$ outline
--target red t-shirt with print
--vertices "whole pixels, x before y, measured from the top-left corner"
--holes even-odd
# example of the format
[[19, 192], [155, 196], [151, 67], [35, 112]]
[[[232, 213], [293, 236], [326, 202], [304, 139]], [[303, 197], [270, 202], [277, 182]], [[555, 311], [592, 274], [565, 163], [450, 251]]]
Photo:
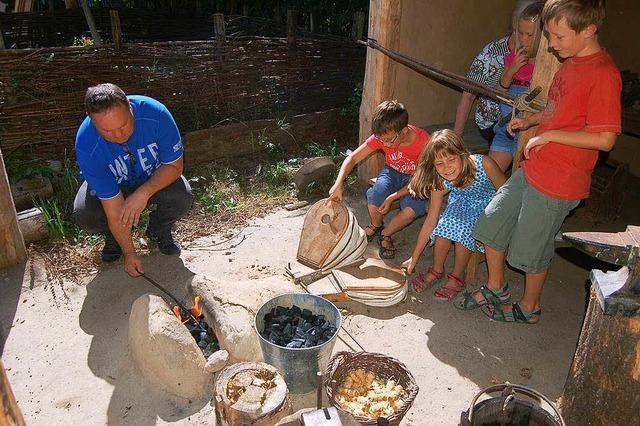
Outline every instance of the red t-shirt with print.
[[366, 141], [367, 146], [373, 150], [380, 150], [384, 151], [385, 157], [385, 163], [392, 168], [397, 171], [404, 174], [413, 175], [416, 169], [418, 159], [422, 151], [429, 139], [429, 134], [424, 130], [412, 125], [407, 126], [415, 133], [415, 137], [412, 143], [405, 146], [391, 147], [385, 146], [379, 138], [374, 134], [369, 137]]
[[[594, 133], [611, 132], [618, 134], [621, 132], [621, 75], [609, 54], [603, 49], [597, 53], [583, 57], [573, 57], [566, 60], [555, 75], [549, 90], [548, 101], [536, 133], [538, 135], [550, 130], [575, 131], [582, 131]], [[558, 143], [550, 142], [530, 152], [530, 158], [521, 163], [526, 178], [529, 184], [548, 196], [558, 199], [573, 200], [583, 199], [589, 196], [592, 172], [598, 158], [599, 150], [579, 148]]]

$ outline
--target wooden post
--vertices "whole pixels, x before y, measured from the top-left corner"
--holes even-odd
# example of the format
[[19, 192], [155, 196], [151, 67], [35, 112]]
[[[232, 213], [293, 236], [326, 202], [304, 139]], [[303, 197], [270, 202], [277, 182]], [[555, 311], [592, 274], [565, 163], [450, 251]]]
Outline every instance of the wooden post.
[[[360, 129], [359, 133], [360, 143], [364, 142], [371, 133], [371, 119], [373, 111], [378, 104], [385, 100], [393, 98], [397, 65], [392, 60], [380, 52], [369, 48], [367, 50], [365, 74], [360, 112]], [[383, 46], [392, 50], [398, 50], [402, 7], [402, 0], [371, 0], [369, 14], [369, 37], [376, 39]], [[365, 186], [370, 178], [377, 176], [384, 163], [384, 156], [380, 154], [373, 154], [358, 167], [358, 179]]]
[[297, 33], [297, 10], [291, 9], [287, 9], [287, 43], [290, 47], [295, 45]]
[[2, 31], [2, 29], [0, 26], [0, 50], [2, 50], [6, 49], [6, 48]]
[[242, 12], [243, 16], [249, 16], [249, 7], [248, 3], [244, 3], [243, 6]]
[[309, 22], [310, 31], [311, 33], [315, 33], [317, 29], [316, 26], [316, 22], [315, 13], [310, 11], [309, 18], [310, 24]]
[[630, 425], [637, 421], [640, 408], [640, 317], [626, 318], [621, 315], [613, 316], [605, 316], [593, 291], [585, 317], [579, 341], [559, 405], [563, 416], [567, 421], [567, 425]]
[[80, 0], [64, 0], [66, 9], [70, 9], [77, 8], [78, 6], [78, 1]]
[[115, 48], [116, 51], [120, 51], [121, 47], [121, 26], [120, 21], [119, 14], [118, 10], [110, 10], [111, 30]]
[[96, 27], [95, 22], [93, 18], [92, 13], [88, 5], [87, 0], [79, 0], [85, 16], [88, 25], [91, 32], [94, 45], [102, 45], [102, 40]]
[[273, 9], [274, 19], [275, 22], [278, 27], [281, 27], [282, 23], [282, 18], [280, 8], [278, 4], [276, 4]]
[[17, 216], [9, 185], [1, 150], [0, 151], [0, 267], [4, 267], [14, 265], [25, 260], [27, 256], [24, 240], [18, 224]]
[[214, 19], [214, 27], [215, 39], [218, 44], [223, 44], [226, 40], [226, 29], [225, 25], [224, 14], [220, 13], [216, 13], [213, 15]]
[[25, 424], [23, 416], [18, 406], [14, 395], [8, 380], [4, 366], [0, 358], [0, 425], [9, 425], [24, 426]]
[[366, 20], [366, 14], [361, 11], [356, 11], [353, 16], [352, 33], [352, 37], [355, 41], [363, 39]]
[[[542, 92], [537, 96], [536, 100], [542, 104], [546, 104], [550, 85], [556, 72], [559, 68], [561, 64], [558, 59], [553, 53], [549, 52], [547, 37], [542, 36], [539, 44], [535, 62], [534, 72], [530, 86], [531, 88], [542, 87]], [[534, 126], [529, 129], [520, 132], [517, 151], [513, 161], [512, 170], [518, 168], [523, 155], [524, 148], [529, 139], [534, 136], [538, 126]], [[525, 117], [532, 113], [524, 113]]]

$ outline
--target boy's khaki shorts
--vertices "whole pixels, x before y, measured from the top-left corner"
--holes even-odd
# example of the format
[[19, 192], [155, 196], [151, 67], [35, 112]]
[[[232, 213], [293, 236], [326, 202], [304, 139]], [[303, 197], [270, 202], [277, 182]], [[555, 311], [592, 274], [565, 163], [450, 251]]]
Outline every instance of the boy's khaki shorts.
[[501, 251], [508, 251], [507, 260], [511, 266], [528, 273], [540, 273], [548, 269], [554, 254], [554, 239], [568, 213], [577, 206], [580, 200], [563, 200], [550, 197], [540, 192], [526, 182], [522, 169], [518, 169], [497, 192], [482, 214], [475, 227], [473, 237], [484, 244]]

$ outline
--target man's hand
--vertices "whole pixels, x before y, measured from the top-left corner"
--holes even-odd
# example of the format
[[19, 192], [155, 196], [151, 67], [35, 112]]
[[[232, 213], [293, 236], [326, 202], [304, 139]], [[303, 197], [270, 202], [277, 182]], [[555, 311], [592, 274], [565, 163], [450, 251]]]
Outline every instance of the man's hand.
[[525, 158], [529, 159], [530, 153], [533, 149], [538, 149], [549, 142], [546, 137], [544, 132], [543, 134], [530, 138], [525, 147], [523, 153]]
[[337, 182], [330, 188], [329, 193], [329, 198], [331, 201], [335, 201], [337, 202], [342, 201], [343, 195], [343, 187], [342, 183]]
[[136, 191], [124, 200], [119, 220], [121, 225], [130, 228], [138, 223], [142, 212], [146, 206], [148, 201], [148, 197], [140, 191]]
[[139, 276], [144, 273], [144, 271], [141, 259], [134, 252], [129, 254], [125, 254], [124, 261], [124, 269], [130, 276], [135, 277]]
[[413, 259], [413, 257], [410, 257], [410, 258], [404, 261], [401, 266], [406, 269], [407, 273], [409, 274], [413, 273], [415, 269], [416, 263]]
[[383, 215], [388, 213], [391, 209], [392, 204], [395, 202], [395, 198], [390, 195], [384, 201], [380, 206], [377, 211]]

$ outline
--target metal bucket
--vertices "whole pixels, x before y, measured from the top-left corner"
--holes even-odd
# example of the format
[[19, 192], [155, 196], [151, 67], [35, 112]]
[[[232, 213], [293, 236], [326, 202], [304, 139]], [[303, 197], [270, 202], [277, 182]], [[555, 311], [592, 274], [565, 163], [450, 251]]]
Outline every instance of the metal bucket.
[[[318, 296], [302, 293], [293, 293], [276, 296], [262, 305], [257, 312], [254, 323], [254, 327], [259, 338], [265, 362], [275, 367], [284, 379], [290, 392], [294, 394], [304, 394], [313, 391], [316, 387], [316, 375], [318, 371], [324, 371], [328, 365], [336, 339], [342, 323], [342, 318], [338, 309], [330, 302]], [[276, 345], [263, 338], [260, 332], [264, 327], [264, 316], [277, 306], [292, 307], [293, 305], [309, 310], [315, 315], [324, 315], [326, 320], [332, 323], [338, 330], [331, 339], [320, 345], [308, 348], [287, 348]]]
[[[536, 426], [566, 426], [564, 421], [555, 405], [546, 397], [533, 389], [520, 385], [505, 383], [485, 388], [474, 397], [468, 410], [462, 414], [460, 426], [517, 426], [521, 425]], [[477, 402], [483, 394], [496, 393], [501, 391], [501, 395]], [[542, 401], [546, 402], [553, 411], [553, 413], [544, 409], [541, 405]], [[528, 397], [528, 399], [519, 398], [515, 395]]]

